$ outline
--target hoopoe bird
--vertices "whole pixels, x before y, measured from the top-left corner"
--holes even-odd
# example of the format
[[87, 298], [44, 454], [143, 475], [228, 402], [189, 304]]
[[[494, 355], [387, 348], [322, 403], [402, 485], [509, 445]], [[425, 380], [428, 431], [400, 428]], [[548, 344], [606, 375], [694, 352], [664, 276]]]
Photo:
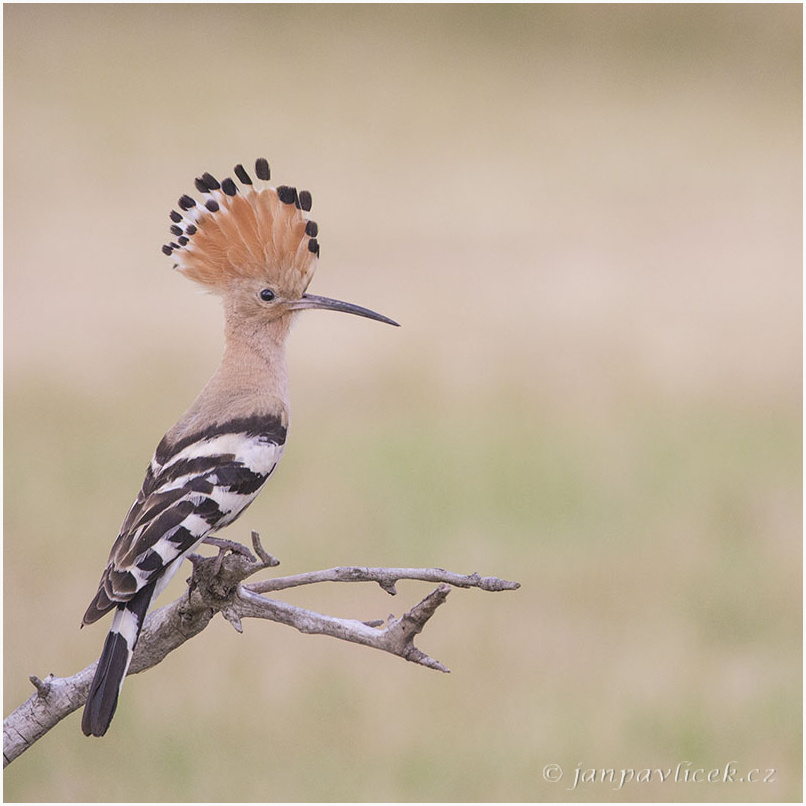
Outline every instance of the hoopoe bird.
[[225, 320], [225, 348], [220, 366], [187, 411], [159, 442], [140, 490], [113, 545], [96, 594], [85, 613], [82, 626], [96, 621], [112, 609], [114, 614], [83, 712], [82, 729], [85, 735], [103, 736], [109, 728], [147, 610], [177, 571], [185, 557], [209, 537], [238, 518], [259, 493], [282, 457], [289, 423], [288, 382], [285, 345], [293, 319], [301, 309], [323, 309], [350, 313], [398, 326], [393, 320], [360, 306], [306, 293], [319, 259], [318, 226], [309, 216], [312, 194], [287, 186], [271, 187], [268, 161], [257, 159], [254, 180], [241, 164], [234, 167], [235, 179], [227, 178], [219, 183], [209, 172], [194, 180], [203, 202], [184, 194], [170, 215], [173, 240], [161, 250], [175, 261], [174, 269], [222, 298]]

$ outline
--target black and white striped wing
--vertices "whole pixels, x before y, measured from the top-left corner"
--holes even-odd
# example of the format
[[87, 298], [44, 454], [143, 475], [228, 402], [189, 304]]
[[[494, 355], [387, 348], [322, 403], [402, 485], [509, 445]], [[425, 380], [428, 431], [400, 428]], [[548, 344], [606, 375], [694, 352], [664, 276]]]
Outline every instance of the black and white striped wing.
[[286, 429], [275, 419], [258, 422], [237, 420], [216, 425], [194, 435], [184, 437], [175, 444], [161, 442], [148, 469], [142, 489], [126, 518], [112, 550], [97, 593], [84, 616], [84, 624], [92, 623], [113, 607], [127, 601], [152, 582], [156, 582], [155, 597], [167, 583], [182, 561], [208, 534], [233, 522], [255, 498], [282, 456]]

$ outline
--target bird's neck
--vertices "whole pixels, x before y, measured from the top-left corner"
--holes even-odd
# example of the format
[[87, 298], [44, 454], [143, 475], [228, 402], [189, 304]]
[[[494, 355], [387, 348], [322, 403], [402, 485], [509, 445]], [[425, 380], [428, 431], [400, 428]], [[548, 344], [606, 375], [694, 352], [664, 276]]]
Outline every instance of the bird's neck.
[[278, 395], [285, 401], [288, 396], [288, 371], [285, 358], [285, 344], [289, 328], [289, 317], [284, 317], [278, 321], [254, 323], [247, 321], [227, 321], [224, 331], [225, 337], [224, 356], [216, 374], [231, 387], [253, 389]]
[[285, 346], [290, 324], [290, 316], [270, 323], [239, 320], [228, 316], [225, 327], [225, 348], [223, 357], [214, 379], [225, 389], [236, 389], [260, 395], [271, 395], [277, 397], [286, 405], [288, 400], [288, 375], [285, 352]]
[[217, 370], [189, 409], [167, 435], [169, 441], [174, 441], [211, 422], [223, 422], [248, 417], [278, 417], [286, 428], [288, 423], [288, 376], [285, 355], [285, 342], [289, 328], [288, 316], [276, 322], [253, 325], [247, 321], [227, 321], [225, 329], [226, 342], [223, 358]]

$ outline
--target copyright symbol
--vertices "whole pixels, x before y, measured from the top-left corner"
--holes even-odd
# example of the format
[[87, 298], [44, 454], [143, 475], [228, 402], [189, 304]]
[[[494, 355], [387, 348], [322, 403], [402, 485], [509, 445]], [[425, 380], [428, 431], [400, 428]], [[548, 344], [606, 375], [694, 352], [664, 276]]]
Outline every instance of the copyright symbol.
[[542, 773], [545, 781], [554, 783], [560, 781], [563, 776], [563, 770], [559, 764], [548, 764], [543, 769]]

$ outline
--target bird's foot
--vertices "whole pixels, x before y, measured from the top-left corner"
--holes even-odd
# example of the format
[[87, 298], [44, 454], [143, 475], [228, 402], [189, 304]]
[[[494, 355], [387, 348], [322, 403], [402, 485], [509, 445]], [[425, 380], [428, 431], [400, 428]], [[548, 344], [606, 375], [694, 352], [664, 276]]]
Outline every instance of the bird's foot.
[[216, 576], [220, 570], [223, 559], [227, 551], [236, 554], [240, 554], [252, 562], [256, 562], [256, 558], [249, 549], [241, 544], [234, 541], [208, 536], [201, 542], [217, 547], [219, 551], [213, 570], [213, 575]]

